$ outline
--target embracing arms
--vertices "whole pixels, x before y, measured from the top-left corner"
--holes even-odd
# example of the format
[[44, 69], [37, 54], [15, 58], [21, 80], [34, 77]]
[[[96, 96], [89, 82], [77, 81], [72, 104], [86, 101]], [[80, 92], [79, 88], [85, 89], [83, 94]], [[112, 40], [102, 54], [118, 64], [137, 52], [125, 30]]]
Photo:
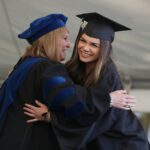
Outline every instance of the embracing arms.
[[[78, 110], [87, 115], [95, 116], [95, 114], [101, 115], [102, 114], [109, 109], [110, 106], [122, 109], [124, 109], [128, 110], [135, 105], [135, 98], [127, 94], [125, 90], [118, 90], [122, 88], [120, 84], [119, 86], [120, 86], [117, 91], [111, 92], [110, 88], [112, 87], [110, 86], [115, 86], [117, 85], [113, 85], [113, 80], [115, 80], [116, 76], [112, 77], [115, 74], [109, 67], [106, 71], [106, 72], [101, 80], [93, 86], [87, 89], [78, 85], [75, 85], [70, 79], [63, 66], [59, 65], [55, 67], [52, 69], [47, 70], [43, 75], [42, 75], [44, 79], [42, 82], [42, 87], [45, 103], [47, 105], [40, 104], [40, 102], [36, 101], [36, 105], [39, 107], [33, 106], [29, 105], [31, 104], [26, 104], [24, 108], [25, 110], [25, 114], [30, 116], [34, 118], [29, 121], [30, 122], [39, 120], [43, 120], [44, 116], [41, 115], [49, 110], [48, 109], [48, 108], [53, 111], [57, 110], [61, 107], [68, 109], [72, 107], [72, 106], [76, 106], [74, 108]], [[81, 103], [84, 104], [84, 108], [80, 109], [79, 108]], [[95, 109], [99, 111], [98, 114], [95, 110]]]

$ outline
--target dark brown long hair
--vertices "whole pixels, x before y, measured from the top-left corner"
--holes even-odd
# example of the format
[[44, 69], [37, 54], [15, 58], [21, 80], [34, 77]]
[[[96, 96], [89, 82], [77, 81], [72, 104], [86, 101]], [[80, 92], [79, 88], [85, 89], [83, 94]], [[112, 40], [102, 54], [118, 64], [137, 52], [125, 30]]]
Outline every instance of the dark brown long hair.
[[100, 39], [100, 52], [98, 60], [96, 61], [94, 66], [91, 71], [89, 71], [88, 75], [86, 72], [86, 64], [80, 61], [78, 52], [77, 47], [78, 44], [81, 36], [79, 36], [76, 41], [73, 52], [71, 59], [66, 63], [66, 67], [69, 73], [69, 74], [75, 82], [83, 85], [87, 87], [88, 87], [96, 83], [101, 76], [103, 70], [110, 57], [110, 54], [112, 50], [112, 47], [110, 42], [105, 40]]

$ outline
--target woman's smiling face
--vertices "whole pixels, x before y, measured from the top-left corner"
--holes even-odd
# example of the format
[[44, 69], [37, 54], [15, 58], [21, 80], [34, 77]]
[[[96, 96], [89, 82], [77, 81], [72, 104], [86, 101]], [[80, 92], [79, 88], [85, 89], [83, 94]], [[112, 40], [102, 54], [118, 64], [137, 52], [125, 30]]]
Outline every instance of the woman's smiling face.
[[95, 62], [98, 58], [100, 54], [100, 40], [96, 38], [91, 37], [87, 35], [84, 33], [80, 38], [78, 44], [77, 49], [78, 47], [78, 52], [80, 60], [81, 61], [85, 63], [88, 63]]

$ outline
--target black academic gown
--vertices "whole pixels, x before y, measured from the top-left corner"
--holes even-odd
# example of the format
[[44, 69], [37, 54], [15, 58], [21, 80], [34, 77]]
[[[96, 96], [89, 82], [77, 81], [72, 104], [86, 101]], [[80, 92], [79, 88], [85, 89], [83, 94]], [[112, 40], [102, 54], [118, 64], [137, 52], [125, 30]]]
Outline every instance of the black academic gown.
[[[19, 62], [15, 67], [13, 71], [8, 78], [4, 83], [1, 89], [1, 93], [5, 98], [7, 92], [12, 92], [12, 101], [5, 113], [4, 118], [0, 123], [0, 150], [11, 150], [9, 149], [18, 150], [47, 150], [51, 149], [55, 150], [64, 149], [75, 149], [80, 141], [88, 131], [91, 125], [97, 118], [100, 114], [104, 114], [109, 108], [110, 98], [108, 94], [106, 95], [102, 94], [102, 99], [96, 107], [94, 103], [91, 100], [92, 95], [85, 89], [79, 86], [74, 84], [72, 80], [69, 77], [65, 68], [62, 64], [45, 59], [35, 63], [23, 78], [21, 82], [18, 82], [23, 73], [27, 68], [30, 63], [24, 68], [16, 75], [16, 73], [19, 69], [19, 67], [23, 65], [27, 59]], [[29, 103], [35, 105], [35, 99], [41, 100], [41, 102], [47, 105], [52, 112], [53, 116], [51, 123], [39, 122], [28, 124], [26, 122], [28, 118], [23, 112], [23, 107], [25, 103]], [[67, 131], [63, 138], [64, 131], [59, 128], [60, 124], [63, 127], [68, 127], [67, 130], [71, 127], [71, 131], [69, 134], [75, 130], [77, 126], [77, 136], [72, 138], [68, 141], [68, 136], [66, 136]], [[2, 99], [0, 102], [0, 108], [3, 108], [4, 103]], [[81, 132], [78, 131], [81, 126]], [[59, 126], [55, 125], [60, 122]], [[71, 147], [65, 146], [69, 144]], [[62, 145], [63, 139], [65, 141]], [[14, 85], [18, 84], [17, 87]], [[15, 79], [13, 75], [15, 75]], [[105, 102], [103, 105], [103, 101]], [[83, 129], [82, 127], [86, 127]]]
[[[141, 124], [135, 115], [132, 111], [133, 110], [123, 110], [111, 107], [101, 119], [101, 117], [96, 121], [95, 126], [87, 141], [91, 141], [86, 145], [87, 150], [93, 150], [91, 149], [102, 150], [149, 150], [148, 141], [146, 135], [143, 128]], [[103, 75], [103, 77], [99, 82], [98, 84], [100, 84], [102, 89], [104, 88], [108, 89], [108, 93], [117, 90], [122, 89], [122, 84], [118, 74], [114, 65], [111, 61], [107, 67]]]

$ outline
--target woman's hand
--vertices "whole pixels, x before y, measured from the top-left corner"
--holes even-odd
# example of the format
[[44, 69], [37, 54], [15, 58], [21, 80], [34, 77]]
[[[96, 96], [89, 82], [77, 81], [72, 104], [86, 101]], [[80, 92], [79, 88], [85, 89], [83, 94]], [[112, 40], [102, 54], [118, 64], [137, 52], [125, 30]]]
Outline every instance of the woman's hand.
[[50, 112], [48, 111], [48, 107], [37, 100], [35, 100], [35, 102], [37, 105], [38, 106], [34, 106], [30, 104], [28, 104], [26, 103], [23, 108], [24, 110], [24, 114], [28, 116], [34, 118], [32, 119], [27, 120], [27, 123], [31, 123], [39, 121], [43, 121], [50, 122]]
[[111, 106], [122, 109], [128, 110], [135, 106], [136, 101], [135, 97], [128, 94], [127, 93], [125, 90], [117, 90], [119, 91], [115, 91], [110, 93], [111, 101]]

